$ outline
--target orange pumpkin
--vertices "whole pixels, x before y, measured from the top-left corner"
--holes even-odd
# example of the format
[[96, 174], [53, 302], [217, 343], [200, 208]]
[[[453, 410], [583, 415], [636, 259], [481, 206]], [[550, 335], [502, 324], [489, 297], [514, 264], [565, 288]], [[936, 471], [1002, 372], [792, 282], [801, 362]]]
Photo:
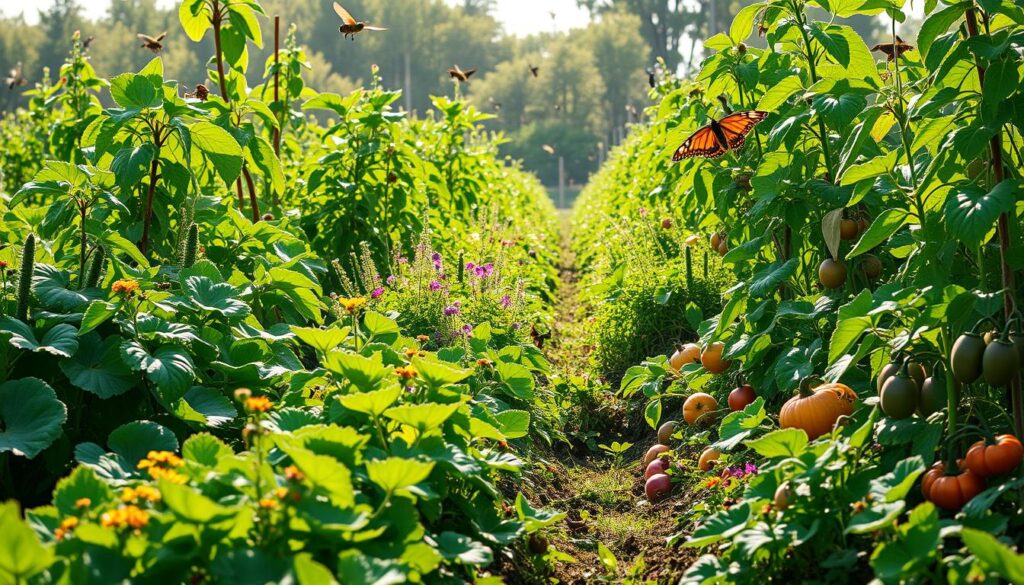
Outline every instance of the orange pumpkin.
[[699, 424], [703, 425], [713, 423], [714, 417], [712, 413], [718, 409], [718, 404], [716, 399], [710, 395], [702, 392], [698, 392], [688, 397], [684, 403], [683, 408], [683, 418], [689, 425]]
[[673, 353], [670, 359], [670, 364], [673, 369], [677, 371], [686, 365], [700, 362], [701, 356], [700, 347], [694, 343], [688, 343]]
[[840, 417], [852, 415], [853, 405], [857, 398], [856, 392], [842, 383], [824, 384], [811, 388], [811, 379], [806, 379], [800, 383], [799, 393], [784, 404], [780, 412], [779, 420], [781, 428], [802, 428], [811, 440], [830, 432]]
[[732, 361], [723, 360], [722, 356], [724, 349], [724, 344], [721, 342], [715, 342], [708, 346], [701, 355], [701, 362], [704, 368], [711, 373], [716, 374], [720, 374], [729, 369]]
[[965, 458], [965, 467], [981, 478], [1009, 473], [1018, 467], [1024, 457], [1024, 446], [1014, 435], [1004, 434], [996, 437], [994, 444], [986, 445], [985, 441], [979, 441], [970, 447]]
[[956, 474], [948, 474], [946, 470], [946, 464], [940, 461], [934, 464], [922, 478], [922, 493], [926, 499], [941, 508], [952, 511], [960, 510], [967, 503], [985, 489], [985, 480], [967, 468]]
[[701, 454], [698, 461], [698, 466], [700, 470], [706, 472], [711, 470], [713, 463], [719, 459], [721, 455], [719, 451], [711, 447], [707, 447]]

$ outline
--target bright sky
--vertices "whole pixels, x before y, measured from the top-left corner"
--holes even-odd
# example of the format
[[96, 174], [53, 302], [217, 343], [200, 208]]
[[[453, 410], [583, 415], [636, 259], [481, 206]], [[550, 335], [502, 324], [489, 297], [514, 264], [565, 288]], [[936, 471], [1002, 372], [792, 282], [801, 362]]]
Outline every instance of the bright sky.
[[[508, 31], [518, 34], [550, 30], [553, 23], [559, 31], [585, 26], [589, 18], [586, 11], [577, 7], [576, 0], [497, 0], [497, 17], [505, 26]], [[0, 12], [7, 16], [12, 16], [23, 13], [28, 21], [35, 23], [38, 19], [38, 10], [44, 10], [52, 4], [52, 0], [0, 0]], [[94, 19], [103, 16], [109, 5], [109, 0], [79, 0], [87, 16]], [[158, 0], [158, 5], [169, 6], [176, 4], [175, 0]], [[326, 13], [330, 14], [330, 0], [324, 0]], [[554, 24], [549, 13], [555, 13]], [[458, 0], [445, 0], [452, 4]]]

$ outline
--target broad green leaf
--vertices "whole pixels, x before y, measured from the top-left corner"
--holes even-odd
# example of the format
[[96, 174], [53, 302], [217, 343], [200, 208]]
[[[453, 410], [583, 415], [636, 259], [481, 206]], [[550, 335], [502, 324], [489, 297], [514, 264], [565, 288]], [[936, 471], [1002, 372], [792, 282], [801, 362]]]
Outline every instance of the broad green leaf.
[[862, 235], [853, 248], [847, 255], [847, 259], [856, 257], [869, 251], [887, 240], [906, 223], [909, 214], [906, 210], [895, 208], [883, 211], [870, 225], [867, 231]]
[[406, 571], [399, 562], [377, 559], [366, 555], [355, 549], [349, 549], [341, 553], [338, 559], [337, 574], [341, 583], [365, 583], [377, 585], [399, 585], [409, 581]]
[[178, 14], [180, 22], [187, 36], [194, 42], [199, 42], [203, 37], [208, 29], [212, 26], [207, 2], [204, 0], [184, 0], [180, 3]]
[[960, 240], [966, 246], [973, 249], [983, 242], [987, 234], [991, 232], [998, 217], [1002, 214], [1012, 210], [1015, 202], [1024, 190], [1023, 183], [1017, 180], [1007, 179], [995, 186], [991, 192], [986, 193], [983, 189], [971, 184], [966, 184], [951, 192], [945, 203], [945, 218], [950, 235]]
[[745, 441], [745, 445], [763, 457], [767, 458], [786, 457], [799, 457], [805, 450], [808, 440], [805, 430], [794, 428], [788, 428], [773, 431], [756, 439]]
[[200, 121], [190, 125], [190, 132], [193, 145], [207, 156], [223, 180], [227, 183], [234, 181], [239, 175], [242, 167], [243, 153], [241, 147], [231, 134], [222, 128], [212, 123], [204, 121]]
[[396, 457], [391, 457], [386, 459], [367, 461], [366, 466], [367, 474], [371, 481], [389, 493], [395, 493], [415, 485], [427, 479], [434, 467], [434, 463]]
[[768, 295], [772, 293], [781, 285], [794, 275], [799, 265], [799, 260], [794, 258], [784, 261], [776, 261], [762, 268], [753, 276], [748, 285], [748, 289], [751, 297], [759, 297]]
[[59, 366], [72, 384], [105, 399], [125, 393], [136, 385], [138, 381], [122, 358], [120, 352], [122, 340], [118, 335], [102, 339], [96, 333], [83, 336], [78, 350], [71, 359], [61, 361]]
[[734, 43], [740, 43], [746, 40], [752, 32], [753, 26], [757, 15], [763, 8], [763, 4], [757, 2], [741, 8], [734, 18], [729, 30], [729, 36]]
[[839, 184], [843, 186], [855, 184], [863, 180], [871, 179], [889, 172], [895, 167], [899, 157], [899, 151], [894, 149], [885, 154], [880, 155], [861, 163], [849, 165], [840, 177]]
[[192, 276], [185, 279], [184, 287], [189, 299], [199, 310], [216, 313], [228, 318], [238, 319], [247, 316], [250, 311], [249, 307], [245, 302], [238, 299], [238, 291], [228, 283], [217, 283], [204, 276]]
[[757, 109], [763, 111], [776, 111], [791, 97], [804, 89], [799, 76], [793, 75], [784, 78], [767, 89], [758, 102]]
[[[53, 504], [63, 516], [77, 516], [89, 510], [95, 510], [102, 509], [115, 500], [114, 493], [106, 483], [98, 477], [93, 469], [85, 466], [77, 466], [70, 475], [58, 481], [53, 493]], [[84, 499], [90, 500], [86, 506], [80, 508], [79, 503]]]
[[687, 539], [683, 546], [697, 548], [704, 547], [727, 538], [734, 536], [744, 529], [751, 519], [752, 515], [749, 503], [744, 503], [719, 511], [704, 519]]
[[1010, 583], [1024, 583], [1024, 555], [1018, 554], [989, 534], [979, 530], [965, 527], [961, 532], [961, 538], [968, 549], [985, 567]]
[[463, 403], [446, 404], [426, 403], [424, 404], [407, 404], [388, 409], [384, 414], [388, 418], [412, 427], [423, 433], [437, 429], [461, 407]]
[[514, 439], [526, 436], [529, 432], [530, 421], [531, 417], [529, 411], [511, 409], [493, 415], [499, 424], [499, 430], [509, 439]]
[[306, 449], [279, 442], [280, 448], [288, 455], [310, 483], [331, 493], [333, 503], [343, 508], [351, 508], [355, 503], [355, 496], [352, 481], [352, 474], [348, 467], [340, 463], [332, 457], [316, 454]]
[[467, 369], [457, 368], [445, 363], [414, 356], [412, 363], [421, 377], [433, 388], [439, 388], [446, 385], [459, 383], [467, 378], [472, 374], [472, 370]]
[[78, 332], [80, 338], [104, 323], [116, 314], [118, 309], [117, 305], [102, 300], [98, 300], [90, 303], [86, 309], [81, 325]]
[[196, 368], [189, 354], [179, 346], [171, 344], [161, 346], [155, 351], [151, 353], [137, 341], [126, 341], [121, 346], [121, 354], [126, 363], [135, 371], [144, 373], [148, 379], [156, 385], [162, 399], [168, 404], [182, 397], [189, 389], [196, 376]]
[[514, 396], [523, 400], [532, 400], [534, 395], [534, 388], [535, 382], [533, 374], [525, 367], [519, 364], [508, 362], [499, 362], [495, 367], [501, 379], [505, 384], [505, 388]]
[[160, 89], [148, 77], [131, 73], [124, 73], [110, 79], [110, 90], [113, 100], [120, 106], [124, 108], [134, 108], [138, 109], [157, 108], [162, 105], [162, 95]]
[[67, 418], [67, 409], [50, 386], [41, 380], [30, 377], [7, 381], [0, 385], [0, 453], [11, 452], [15, 455], [32, 459], [58, 439], [63, 434], [62, 427]]
[[380, 360], [366, 357], [355, 353], [343, 351], [330, 351], [326, 356], [324, 367], [328, 370], [342, 376], [362, 392], [368, 392], [378, 389], [385, 379], [394, 374], [394, 369], [389, 366], [384, 366]]
[[188, 438], [182, 445], [181, 451], [183, 459], [208, 467], [215, 467], [224, 458], [233, 455], [232, 449], [217, 437], [207, 433], [198, 433]]
[[366, 414], [374, 418], [378, 418], [397, 401], [403, 392], [403, 388], [397, 384], [388, 388], [371, 392], [358, 392], [338, 397], [342, 405], [347, 409]]
[[166, 428], [154, 422], [146, 420], [139, 420], [122, 425], [110, 433], [107, 441], [109, 449], [123, 458], [133, 469], [138, 462], [144, 459], [150, 451], [157, 451], [178, 452], [178, 441], [174, 434]]
[[0, 526], [5, 527], [0, 532], [0, 581], [16, 585], [31, 582], [31, 578], [48, 568], [54, 560], [54, 552], [40, 542], [39, 538], [28, 525], [22, 521], [18, 502], [10, 501], [0, 505]]
[[62, 323], [54, 326], [44, 333], [41, 339], [37, 339], [36, 334], [29, 326], [23, 322], [8, 316], [0, 317], [0, 338], [6, 337], [10, 345], [19, 349], [35, 353], [46, 353], [62, 358], [69, 358], [78, 350], [79, 342], [76, 329], [70, 325]]
[[158, 485], [161, 496], [161, 502], [180, 520], [198, 525], [206, 525], [226, 521], [239, 513], [236, 509], [222, 506], [189, 486], [176, 484], [161, 478]]

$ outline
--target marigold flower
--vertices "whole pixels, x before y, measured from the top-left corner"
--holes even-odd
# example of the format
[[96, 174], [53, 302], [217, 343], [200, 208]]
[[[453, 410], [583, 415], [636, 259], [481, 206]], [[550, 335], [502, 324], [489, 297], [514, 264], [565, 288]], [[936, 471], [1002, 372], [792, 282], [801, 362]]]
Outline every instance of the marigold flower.
[[151, 502], [159, 501], [161, 498], [160, 491], [153, 487], [145, 485], [142, 485], [135, 488], [128, 487], [123, 490], [121, 494], [121, 500], [126, 503], [131, 503], [141, 500]]
[[79, 509], [88, 508], [91, 504], [91, 498], [78, 498], [75, 503], [75, 508]]
[[714, 476], [707, 479], [704, 483], [704, 487], [709, 489], [717, 487], [723, 484], [723, 479], [718, 476]]
[[269, 510], [273, 510], [277, 508], [279, 504], [277, 500], [266, 498], [259, 500], [258, 504], [261, 509]]
[[129, 279], [122, 279], [113, 283], [112, 288], [113, 293], [127, 297], [133, 296], [138, 290], [140, 286], [137, 281]]
[[289, 465], [284, 470], [284, 474], [286, 479], [293, 482], [302, 482], [305, 478], [304, 474], [294, 465]]
[[416, 338], [420, 343], [426, 343], [430, 341], [430, 337], [427, 335], [417, 335]]
[[183, 484], [187, 482], [187, 477], [171, 469], [167, 469], [162, 467], [150, 467], [148, 473], [152, 479], [157, 480], [162, 478], [171, 483], [178, 484]]
[[160, 465], [177, 468], [184, 466], [184, 461], [173, 452], [165, 451], [158, 451], [152, 450], [147, 453], [146, 459], [140, 460], [136, 467], [139, 469], [145, 469]]
[[256, 413], [264, 413], [270, 411], [273, 407], [273, 403], [265, 396], [255, 396], [246, 399], [244, 404], [246, 411]]
[[340, 297], [338, 300], [339, 304], [345, 309], [347, 313], [351, 315], [356, 313], [360, 309], [367, 304], [368, 300], [364, 297], [358, 297], [350, 298]]
[[7, 261], [1, 260], [0, 261], [0, 269], [4, 269], [8, 268], [9, 264]]
[[400, 366], [395, 369], [395, 373], [400, 377], [404, 379], [410, 379], [414, 378], [418, 376], [418, 372], [415, 367], [411, 366]]
[[421, 357], [425, 355], [423, 352], [415, 348], [406, 348], [404, 353], [407, 359], [410, 359], [414, 357]]
[[101, 517], [101, 526], [108, 528], [118, 528], [129, 527], [136, 530], [143, 528], [148, 524], [149, 518], [148, 513], [134, 505], [129, 505], [104, 513]]
[[285, 499], [289, 494], [289, 490], [283, 487], [279, 487], [274, 490], [274, 495], [279, 499]]
[[79, 525], [79, 518], [72, 516], [73, 517], [68, 517], [61, 521], [58, 528], [54, 532], [55, 539], [58, 541], [62, 540]]

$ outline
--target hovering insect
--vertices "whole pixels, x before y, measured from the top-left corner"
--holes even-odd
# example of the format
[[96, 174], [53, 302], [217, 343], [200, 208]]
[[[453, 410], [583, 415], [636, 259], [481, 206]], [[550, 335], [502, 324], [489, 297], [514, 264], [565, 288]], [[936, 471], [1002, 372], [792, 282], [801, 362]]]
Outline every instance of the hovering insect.
[[528, 65], [528, 66], [531, 73], [534, 78], [537, 78], [539, 75], [539, 66], [535, 66], [531, 64]]
[[891, 61], [909, 51], [914, 49], [914, 46], [905, 42], [898, 36], [895, 37], [896, 42], [890, 43], [877, 44], [870, 50], [875, 51], [879, 51], [887, 55], [887, 61]]
[[11, 69], [8, 76], [5, 81], [9, 89], [12, 90], [16, 87], [22, 86], [27, 84], [27, 80], [24, 76], [22, 63], [18, 62], [15, 67]]
[[447, 70], [450, 77], [461, 83], [468, 83], [471, 76], [477, 72], [476, 68], [466, 70], [462, 70], [457, 64]]
[[203, 84], [198, 84], [193, 92], [186, 92], [184, 95], [185, 98], [193, 98], [205, 102], [209, 95], [209, 91], [207, 87]]
[[648, 76], [648, 83], [651, 88], [656, 88], [657, 82], [655, 72], [653, 69], [648, 68], [644, 70]]
[[93, 41], [95, 40], [95, 36], [88, 36], [82, 43], [82, 48], [84, 49], [88, 49]]
[[745, 111], [732, 114], [720, 120], [711, 119], [711, 123], [699, 129], [684, 142], [676, 151], [673, 156], [674, 162], [693, 157], [714, 158], [720, 157], [730, 150], [738, 149], [744, 144], [747, 134], [769, 114], [765, 111]]
[[554, 147], [548, 144], [544, 144], [543, 146], [542, 144], [542, 150], [550, 155], [555, 155], [556, 151]]
[[141, 47], [150, 50], [155, 54], [159, 54], [163, 48], [162, 40], [166, 37], [167, 33], [166, 31], [157, 36], [153, 37], [142, 33], [137, 34], [138, 39], [142, 42]]
[[333, 2], [333, 8], [337, 15], [342, 19], [343, 23], [339, 28], [340, 32], [346, 37], [354, 39], [356, 35], [364, 30], [375, 31], [383, 31], [388, 29], [383, 27], [373, 26], [364, 21], [358, 21], [344, 8], [337, 2]]

